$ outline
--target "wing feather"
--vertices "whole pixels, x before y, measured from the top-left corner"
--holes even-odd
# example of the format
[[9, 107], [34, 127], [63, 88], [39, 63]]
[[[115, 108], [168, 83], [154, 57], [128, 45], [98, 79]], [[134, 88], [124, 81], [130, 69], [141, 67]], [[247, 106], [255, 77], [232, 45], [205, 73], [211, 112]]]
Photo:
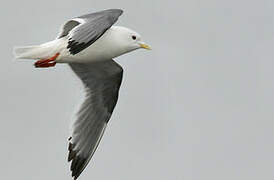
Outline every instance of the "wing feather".
[[119, 17], [123, 12], [122, 10], [118, 9], [108, 9], [110, 10], [106, 10], [81, 16], [75, 19], [83, 19], [83, 23], [79, 24], [69, 31], [68, 36], [68, 40], [69, 40], [67, 48], [68, 48], [71, 54], [76, 54], [78, 53], [92, 44], [105, 33], [106, 29], [107, 30], [117, 21]]
[[76, 180], [87, 165], [94, 153], [101, 139], [118, 99], [118, 94], [122, 79], [123, 71], [121, 66], [112, 60], [107, 61], [88, 64], [76, 64], [78, 63], [69, 64], [71, 68], [80, 79], [84, 85], [86, 93], [86, 97], [77, 114], [77, 118], [73, 126], [73, 130], [72, 135], [69, 139], [69, 151], [68, 160], [71, 164], [72, 177]]

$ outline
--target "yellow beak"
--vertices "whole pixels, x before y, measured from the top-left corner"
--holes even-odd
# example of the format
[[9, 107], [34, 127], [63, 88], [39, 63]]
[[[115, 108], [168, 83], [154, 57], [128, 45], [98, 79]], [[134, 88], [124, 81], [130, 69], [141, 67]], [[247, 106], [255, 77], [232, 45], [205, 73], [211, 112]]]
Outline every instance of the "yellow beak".
[[144, 43], [140, 43], [140, 47], [148, 50], [151, 50], [151, 47], [148, 45]]

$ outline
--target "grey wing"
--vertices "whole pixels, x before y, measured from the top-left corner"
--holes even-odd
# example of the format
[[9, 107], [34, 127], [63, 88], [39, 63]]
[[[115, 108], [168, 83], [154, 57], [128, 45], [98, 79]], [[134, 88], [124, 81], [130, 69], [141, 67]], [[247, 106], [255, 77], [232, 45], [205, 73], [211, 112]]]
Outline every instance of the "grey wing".
[[80, 24], [80, 22], [75, 20], [70, 20], [64, 24], [61, 29], [59, 35], [58, 33], [57, 39], [62, 38], [68, 35], [71, 30]]
[[100, 62], [89, 64], [70, 64], [71, 68], [81, 80], [85, 86], [86, 96], [85, 100], [77, 114], [77, 118], [73, 126], [73, 130], [72, 135], [69, 139], [69, 151], [68, 162], [72, 161], [71, 164], [72, 177], [76, 180], [88, 163], [93, 155], [100, 141], [118, 99], [118, 94], [122, 79], [123, 71], [122, 67], [118, 64], [112, 60], [108, 61]]
[[68, 34], [68, 38], [69, 40], [67, 48], [68, 48], [71, 54], [76, 54], [78, 53], [89, 46], [93, 43], [104, 34], [106, 30], [110, 28], [118, 19], [118, 18], [123, 12], [122, 10], [118, 9], [108, 9], [110, 10], [106, 10], [94, 13], [81, 16], [77, 18], [75, 18], [75, 21], [80, 22], [80, 24], [70, 30]]

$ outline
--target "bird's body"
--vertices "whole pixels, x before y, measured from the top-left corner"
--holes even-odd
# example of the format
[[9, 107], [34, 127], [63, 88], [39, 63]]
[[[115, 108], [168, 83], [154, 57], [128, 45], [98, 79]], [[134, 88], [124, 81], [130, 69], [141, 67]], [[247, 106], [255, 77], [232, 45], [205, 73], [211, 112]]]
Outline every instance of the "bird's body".
[[[121, 41], [121, 37], [120, 36], [125, 34], [126, 33], [127, 33], [129, 37], [134, 34], [138, 34], [137, 33], [127, 28], [118, 26], [113, 26], [105, 32], [101, 37], [90, 46], [83, 50], [77, 54], [73, 55], [72, 56], [66, 48], [64, 51], [64, 56], [61, 56], [60, 59], [57, 59], [57, 62], [63, 63], [76, 62], [91, 62], [109, 60], [116, 57], [128, 52], [129, 52], [135, 49], [130, 49], [130, 50], [125, 47], [121, 46], [120, 41]], [[67, 39], [64, 40], [67, 41]]]
[[116, 57], [133, 50], [129, 50], [125, 47], [121, 47], [120, 43], [121, 39], [120, 36], [126, 33], [129, 37], [134, 34], [139, 35], [135, 32], [127, 28], [118, 26], [112, 26], [96, 41], [91, 45], [76, 54], [71, 54], [68, 48], [67, 48], [69, 40], [67, 36], [55, 39], [55, 40], [36, 46], [30, 46], [26, 48], [31, 48], [31, 50], [17, 55], [17, 58], [36, 59], [47, 59], [53, 56], [57, 53], [60, 55], [54, 60], [58, 63], [86, 63], [99, 61], [110, 60]]
[[74, 123], [72, 133], [69, 139], [69, 152], [68, 161], [71, 161], [72, 178], [77, 179], [86, 166], [93, 155], [101, 139], [114, 108], [118, 99], [119, 89], [122, 81], [123, 71], [122, 67], [113, 60], [113, 58], [134, 50], [141, 48], [149, 49], [149, 46], [143, 43], [139, 34], [127, 28], [118, 26], [111, 26], [117, 21], [118, 17], [122, 14], [122, 10], [116, 9], [110, 9], [81, 16], [70, 20], [65, 23], [56, 39], [40, 45], [15, 48], [15, 56], [19, 59], [30, 59], [39, 60], [35, 63], [35, 67], [42, 68], [55, 66], [58, 63], [68, 63], [71, 68], [74, 72], [81, 80], [85, 88], [86, 93], [86, 97], [77, 114], [77, 117]]

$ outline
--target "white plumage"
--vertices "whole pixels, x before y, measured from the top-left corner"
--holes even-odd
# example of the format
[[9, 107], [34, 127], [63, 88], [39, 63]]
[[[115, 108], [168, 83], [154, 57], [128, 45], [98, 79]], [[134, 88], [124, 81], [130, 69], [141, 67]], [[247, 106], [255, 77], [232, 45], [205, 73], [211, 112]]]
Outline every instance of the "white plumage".
[[[70, 54], [69, 50], [67, 49], [68, 43], [68, 38], [67, 36], [39, 45], [23, 47], [16, 47], [14, 51], [16, 59], [45, 59], [49, 58], [53, 56], [57, 53], [61, 54], [54, 60], [58, 63], [74, 63], [72, 62], [81, 63], [92, 62], [94, 61], [109, 60], [123, 54], [134, 50], [140, 48], [140, 44], [145, 44], [141, 40], [141, 38], [139, 34], [127, 28], [118, 26], [113, 26], [106, 31], [103, 35], [90, 46], [78, 53], [74, 55]], [[132, 36], [136, 36], [136, 41], [132, 41]]]
[[122, 14], [122, 10], [116, 9], [111, 9], [81, 16], [70, 20], [64, 24], [58, 36], [55, 40], [40, 45], [34, 46], [18, 47], [14, 49], [16, 59], [30, 59], [39, 60], [35, 63], [35, 67], [42, 68], [55, 66], [56, 63], [68, 63], [71, 68], [74, 72], [81, 80], [85, 88], [86, 97], [83, 103], [78, 111], [76, 119], [74, 123], [72, 133], [69, 139], [69, 151], [68, 160], [71, 164], [72, 177], [76, 180], [87, 165], [94, 153], [101, 139], [118, 99], [119, 89], [122, 81], [123, 71], [122, 67], [112, 59], [116, 57], [128, 52], [141, 48], [149, 49], [149, 46], [143, 43], [139, 34], [127, 28], [118, 26], [111, 26], [117, 21], [118, 17]]

